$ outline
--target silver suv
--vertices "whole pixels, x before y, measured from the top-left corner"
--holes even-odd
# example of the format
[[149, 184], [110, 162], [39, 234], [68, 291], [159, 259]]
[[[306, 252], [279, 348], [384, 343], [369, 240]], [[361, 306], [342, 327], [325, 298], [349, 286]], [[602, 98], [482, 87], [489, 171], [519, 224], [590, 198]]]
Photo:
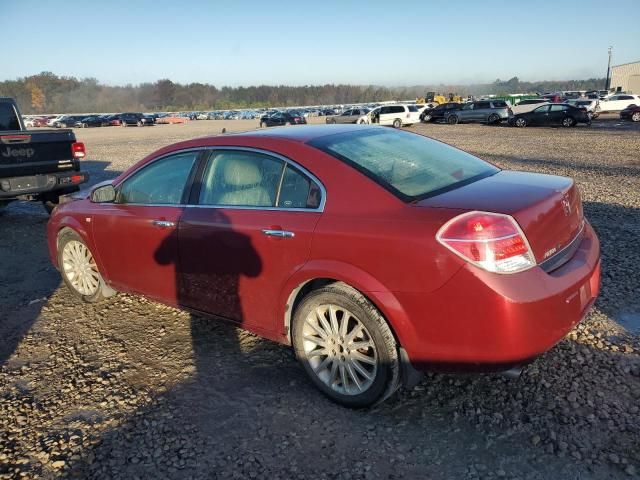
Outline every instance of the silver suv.
[[485, 100], [466, 103], [460, 109], [452, 110], [446, 113], [445, 119], [449, 124], [454, 125], [458, 123], [471, 122], [481, 122], [491, 124], [496, 124], [508, 120], [510, 107], [504, 100]]

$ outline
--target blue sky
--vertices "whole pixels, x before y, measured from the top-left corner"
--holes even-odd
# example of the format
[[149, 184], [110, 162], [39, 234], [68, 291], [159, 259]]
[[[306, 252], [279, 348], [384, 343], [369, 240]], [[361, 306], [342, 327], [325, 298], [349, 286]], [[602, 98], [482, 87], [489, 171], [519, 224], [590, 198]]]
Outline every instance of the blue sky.
[[150, 0], [66, 1], [0, 0], [0, 27], [3, 56], [0, 81], [50, 70], [59, 75], [93, 77], [112, 86], [167, 78], [184, 83], [197, 81], [223, 85], [354, 83], [398, 86], [422, 84], [487, 82], [517, 76], [522, 80], [587, 78], [606, 75], [607, 47], [613, 45], [613, 64], [640, 60], [640, 0], [596, 1], [472, 1], [386, 0], [258, 1]]

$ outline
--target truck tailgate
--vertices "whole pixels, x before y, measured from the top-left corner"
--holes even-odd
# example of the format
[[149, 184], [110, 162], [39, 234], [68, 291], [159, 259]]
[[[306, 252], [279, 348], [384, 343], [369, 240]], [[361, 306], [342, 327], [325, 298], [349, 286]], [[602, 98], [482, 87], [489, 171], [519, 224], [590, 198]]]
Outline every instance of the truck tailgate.
[[75, 142], [75, 136], [71, 130], [41, 130], [35, 131], [27, 130], [25, 131], [3, 131], [0, 135], [0, 177], [7, 177], [60, 172], [77, 169], [77, 161], [73, 157], [71, 144]]

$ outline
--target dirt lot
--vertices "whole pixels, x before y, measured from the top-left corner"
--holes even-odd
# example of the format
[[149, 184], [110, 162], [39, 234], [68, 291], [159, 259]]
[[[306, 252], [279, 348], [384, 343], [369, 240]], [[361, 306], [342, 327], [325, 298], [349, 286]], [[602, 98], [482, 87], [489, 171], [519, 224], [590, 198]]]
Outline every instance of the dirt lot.
[[[607, 116], [590, 127], [520, 129], [479, 125], [416, 125], [409, 129], [449, 142], [503, 167], [573, 176], [580, 185], [587, 216], [601, 236], [603, 259], [603, 287], [595, 309], [575, 331], [513, 381], [496, 375], [428, 375], [418, 387], [368, 411], [348, 411], [325, 400], [310, 384], [288, 348], [265, 341], [227, 325], [197, 317], [136, 297], [120, 295], [98, 305], [81, 305], [65, 289], [47, 257], [44, 234], [47, 218], [39, 205], [11, 204], [0, 218], [0, 478], [261, 478], [304, 479], [419, 478], [450, 479], [607, 479], [637, 477], [640, 470], [640, 247], [640, 125], [622, 124]], [[87, 144], [92, 183], [113, 176], [148, 153], [171, 142], [231, 130], [254, 128], [257, 121], [199, 121], [186, 125], [78, 130], [76, 135]]]

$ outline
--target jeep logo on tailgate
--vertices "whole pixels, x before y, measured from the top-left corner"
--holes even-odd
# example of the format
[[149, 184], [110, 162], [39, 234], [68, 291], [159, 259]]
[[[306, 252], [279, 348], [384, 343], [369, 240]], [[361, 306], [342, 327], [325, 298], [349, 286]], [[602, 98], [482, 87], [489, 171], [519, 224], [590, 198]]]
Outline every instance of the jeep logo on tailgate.
[[35, 153], [33, 148], [15, 148], [7, 147], [6, 151], [2, 152], [2, 156], [6, 158], [17, 158], [22, 157], [31, 158]]

